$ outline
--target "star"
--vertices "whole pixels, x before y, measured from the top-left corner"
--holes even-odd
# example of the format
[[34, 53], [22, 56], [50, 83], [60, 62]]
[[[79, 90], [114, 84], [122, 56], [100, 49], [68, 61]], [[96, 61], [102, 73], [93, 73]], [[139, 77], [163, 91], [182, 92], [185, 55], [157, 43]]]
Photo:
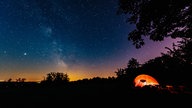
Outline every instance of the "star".
[[22, 55], [26, 56], [28, 54], [26, 52]]

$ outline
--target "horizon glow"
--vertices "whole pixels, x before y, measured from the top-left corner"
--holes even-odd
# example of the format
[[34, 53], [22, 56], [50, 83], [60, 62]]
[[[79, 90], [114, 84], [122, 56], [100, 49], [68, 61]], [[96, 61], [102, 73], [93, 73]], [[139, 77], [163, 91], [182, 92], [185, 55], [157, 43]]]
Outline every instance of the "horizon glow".
[[127, 38], [128, 33], [133, 29], [133, 25], [126, 24], [126, 16], [121, 16], [116, 14], [118, 4], [117, 0], [112, 1], [110, 0], [102, 1], [104, 0], [64, 0], [45, 0], [41, 1], [33, 0], [1, 0], [0, 3], [0, 80], [7, 80], [10, 78], [15, 79], [19, 77], [25, 78], [29, 81], [37, 81], [42, 80], [47, 73], [52, 72], [63, 72], [68, 74], [71, 81], [86, 78], [115, 76], [115, 72], [118, 68], [122, 68], [126, 66], [130, 58], [134, 57], [141, 63], [143, 63], [150, 59], [161, 55], [161, 52], [165, 52], [165, 46], [169, 47], [177, 40], [165, 39], [165, 41], [159, 42], [153, 42], [146, 39], [146, 45], [137, 50]]

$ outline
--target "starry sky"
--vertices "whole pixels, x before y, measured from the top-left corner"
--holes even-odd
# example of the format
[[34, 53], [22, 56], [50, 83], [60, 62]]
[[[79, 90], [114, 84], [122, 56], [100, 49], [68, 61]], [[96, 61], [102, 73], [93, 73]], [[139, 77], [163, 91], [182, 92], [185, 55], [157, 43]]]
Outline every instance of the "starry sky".
[[15, 79], [20, 77], [25, 78], [29, 81], [36, 81], [43, 80], [44, 76], [50, 72], [63, 72], [68, 74], [71, 81], [86, 78], [116, 76], [115, 71], [119, 68], [125, 68], [129, 59], [133, 57], [137, 59], [141, 63], [160, 55], [162, 51], [165, 52], [165, 46], [170, 47], [175, 40], [167, 39], [162, 42], [154, 42], [146, 39], [146, 45], [140, 49], [136, 49], [131, 42], [127, 40], [127, 36], [130, 31], [134, 29], [134, 25], [127, 24], [126, 21], [127, 15], [117, 15], [116, 13], [118, 6], [118, 0], [1, 0], [0, 3], [0, 80], [7, 80], [10, 78]]

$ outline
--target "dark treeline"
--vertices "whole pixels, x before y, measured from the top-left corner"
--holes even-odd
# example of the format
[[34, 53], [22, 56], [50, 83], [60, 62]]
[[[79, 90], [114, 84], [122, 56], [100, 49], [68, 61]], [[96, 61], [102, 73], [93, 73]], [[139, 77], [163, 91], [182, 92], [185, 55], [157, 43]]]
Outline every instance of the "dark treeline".
[[165, 48], [168, 50], [167, 53], [164, 53], [159, 57], [154, 58], [139, 66], [132, 69], [127, 68], [119, 69], [119, 75], [123, 74], [123, 76], [130, 77], [130, 79], [141, 73], [149, 74], [156, 78], [163, 86], [168, 84], [173, 85], [180, 85], [191, 86], [192, 82], [190, 76], [192, 69], [192, 39], [191, 30], [192, 26], [191, 22], [192, 14], [192, 0], [186, 0], [182, 1], [174, 0], [159, 1], [153, 0], [118, 0], [119, 6], [117, 13], [120, 15], [125, 14], [127, 15], [127, 22], [136, 26], [128, 35], [128, 40], [132, 41], [134, 46], [138, 49], [145, 45], [145, 38], [149, 39], [155, 42], [158, 41], [162, 41], [168, 37], [174, 39], [181, 39], [177, 43], [173, 43], [173, 48]]
[[[94, 105], [106, 105], [111, 106], [115, 105], [121, 107], [127, 105], [133, 105], [136, 101], [140, 100], [141, 103], [152, 102], [157, 104], [161, 103], [163, 105], [182, 104], [187, 105], [189, 100], [192, 96], [192, 80], [190, 76], [190, 72], [192, 71], [191, 50], [191, 39], [184, 39], [179, 41], [177, 45], [173, 44], [173, 48], [166, 48], [167, 52], [162, 54], [161, 56], [155, 58], [148, 61], [143, 64], [139, 63], [136, 58], [132, 58], [128, 60], [127, 67], [119, 68], [115, 71], [116, 75], [115, 77], [102, 78], [100, 77], [87, 78], [75, 81], [70, 81], [70, 77], [66, 73], [62, 72], [51, 72], [47, 74], [44, 79], [40, 82], [26, 82], [26, 78], [18, 78], [14, 81], [12, 81], [11, 77], [8, 81], [0, 82], [0, 94], [1, 100], [0, 102], [5, 103], [14, 102], [18, 105], [26, 104], [34, 106], [38, 105], [53, 106], [60, 106], [64, 102], [67, 104], [71, 103], [74, 105], [73, 103], [79, 102], [85, 105], [88, 103]], [[134, 82], [135, 77], [141, 74], [145, 74], [153, 76], [159, 82], [160, 86], [153, 86], [147, 85], [143, 87], [135, 87]], [[165, 86], [170, 85], [176, 90], [171, 90]], [[182, 85], [182, 89], [178, 88]]]
[[[49, 72], [46, 76], [40, 83], [34, 82], [25, 82], [26, 78], [20, 78], [15, 82], [11, 80], [0, 83], [0, 93], [1, 105], [15, 105], [23, 106], [27, 103], [26, 107], [39, 107], [39, 105], [43, 105], [45, 107], [69, 107], [75, 106], [80, 107], [101, 107], [105, 104], [105, 107], [131, 107], [147, 105], [147, 107], [161, 106], [166, 107], [178, 105], [190, 107], [190, 100], [192, 96], [192, 80], [191, 76], [192, 68], [192, 47], [191, 30], [192, 26], [191, 22], [192, 14], [192, 0], [186, 0], [181, 1], [177, 0], [168, 0], [164, 1], [150, 0], [119, 0], [119, 7], [118, 14], [128, 14], [128, 22], [136, 25], [134, 30], [128, 34], [128, 40], [132, 41], [136, 48], [141, 48], [145, 43], [143, 37], [148, 38], [154, 41], [163, 41], [165, 37], [178, 38], [182, 39], [177, 44], [173, 44], [173, 48], [166, 48], [167, 52], [142, 64], [139, 63], [135, 57], [128, 60], [127, 67], [118, 68], [115, 72], [117, 76], [105, 78], [98, 77], [90, 78], [74, 81], [70, 81], [68, 74], [61, 72]], [[153, 86], [147, 85], [143, 87], [134, 87], [134, 78], [141, 74], [147, 74], [153, 76], [159, 82], [160, 86]], [[184, 88], [174, 91], [166, 88], [168, 84], [174, 87], [182, 86]]]
[[[113, 105], [121, 107], [125, 106], [134, 105], [132, 104], [139, 100], [140, 103], [152, 102], [157, 104], [161, 103], [161, 105], [183, 104], [183, 102], [187, 105], [189, 100], [192, 96], [192, 80], [190, 76], [190, 72], [192, 71], [192, 65], [189, 57], [191, 57], [190, 53], [191, 49], [187, 49], [191, 47], [191, 41], [182, 40], [180, 44], [172, 46], [175, 48], [171, 49], [167, 48], [168, 49], [167, 53], [164, 53], [160, 56], [150, 60], [143, 64], [139, 63], [136, 58], [132, 58], [127, 62], [127, 67], [119, 68], [115, 71], [116, 75], [115, 77], [102, 78], [100, 77], [87, 78], [75, 81], [70, 81], [70, 77], [66, 73], [60, 72], [51, 72], [46, 75], [44, 79], [40, 82], [26, 82], [24, 78], [19, 78], [15, 81], [10, 80], [6, 81], [0, 83], [0, 96], [3, 103], [11, 102], [15, 102], [19, 105], [26, 104], [31, 105], [60, 106], [64, 102], [67, 104], [71, 103], [74, 105], [73, 103], [79, 102], [85, 105], [87, 103], [98, 106], [103, 105], [113, 106]], [[134, 82], [135, 77], [141, 74], [145, 74], [153, 76], [159, 82], [160, 86], [153, 86], [147, 85], [143, 87], [135, 87]], [[171, 90], [166, 87], [167, 85], [171, 85], [176, 90]], [[182, 85], [182, 89], [178, 88]]]
[[190, 75], [192, 70], [192, 61], [191, 57], [192, 51], [191, 53], [192, 45], [192, 40], [190, 39], [184, 39], [182, 40], [177, 42], [177, 46], [176, 44], [173, 44], [173, 48], [167, 48], [166, 47], [167, 51], [166, 53], [162, 53], [162, 55], [149, 60], [143, 64], [140, 64], [137, 60], [136, 58], [131, 58], [128, 63], [126, 68], [119, 68], [116, 72], [117, 78], [126, 80], [131, 84], [135, 77], [140, 74], [147, 74], [152, 76], [156, 78], [162, 86], [168, 85], [172, 85], [177, 86], [182, 85], [191, 87], [192, 85], [192, 80]]
[[[98, 107], [103, 105], [120, 107], [132, 105], [138, 106], [142, 104], [135, 104], [136, 101], [140, 100], [140, 103], [152, 102], [157, 104], [161, 101], [161, 105], [169, 105], [173, 104], [172, 102], [182, 101], [186, 100], [192, 96], [191, 91], [186, 91], [188, 92], [182, 91], [177, 93], [173, 93], [167, 89], [161, 89], [155, 86], [145, 86], [141, 88], [139, 87], [134, 87], [134, 82], [129, 79], [125, 79], [128, 75], [119, 75], [118, 70], [117, 77], [110, 77], [106, 78], [96, 77], [90, 79], [86, 78], [81, 80], [74, 81], [70, 81], [70, 80], [67, 74], [60, 72], [52, 72], [48, 73], [46, 77], [40, 83], [36, 82], [13, 82], [15, 81], [7, 82], [0, 82], [0, 93], [2, 105], [6, 104], [7, 105], [14, 105], [8, 103], [13, 103], [13, 102], [20, 106], [24, 105], [29, 105], [35, 107], [42, 105], [45, 107], [58, 107], [64, 103], [65, 105], [76, 106], [79, 102], [78, 106], [93, 105]], [[135, 59], [131, 59], [130, 62], [133, 60]], [[131, 68], [126, 68], [129, 69]]]

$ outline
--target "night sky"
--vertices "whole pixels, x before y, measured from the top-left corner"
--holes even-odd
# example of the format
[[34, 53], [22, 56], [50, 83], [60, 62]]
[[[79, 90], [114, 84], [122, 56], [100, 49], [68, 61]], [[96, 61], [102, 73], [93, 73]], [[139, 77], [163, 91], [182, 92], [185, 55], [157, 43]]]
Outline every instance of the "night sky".
[[133, 57], [137, 59], [141, 63], [160, 55], [160, 53], [166, 51], [164, 47], [166, 46], [170, 47], [174, 41], [174, 40], [167, 39], [162, 42], [147, 41], [145, 46], [137, 50], [127, 38], [128, 33], [134, 28], [134, 25], [129, 25], [126, 21], [126, 15], [117, 15], [116, 13], [118, 6], [118, 0], [0, 0], [0, 80], [7, 80], [10, 78], [15, 79], [19, 77], [25, 78], [29, 81], [43, 80], [43, 77], [50, 72], [63, 72], [68, 74], [71, 81], [79, 79], [97, 77], [104, 77], [115, 76], [115, 71], [119, 68], [125, 68], [129, 59]]

